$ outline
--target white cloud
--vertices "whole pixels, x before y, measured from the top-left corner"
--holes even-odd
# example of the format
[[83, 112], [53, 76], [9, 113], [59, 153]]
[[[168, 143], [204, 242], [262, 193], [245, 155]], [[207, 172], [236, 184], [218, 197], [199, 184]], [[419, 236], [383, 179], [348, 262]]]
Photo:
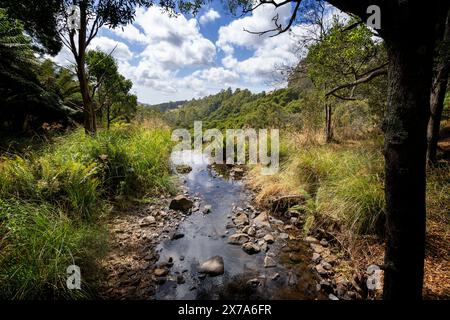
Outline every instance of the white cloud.
[[134, 54], [130, 50], [128, 46], [122, 42], [116, 41], [110, 38], [103, 36], [96, 36], [92, 41], [87, 50], [98, 50], [110, 54], [116, 59], [120, 61], [126, 61], [132, 58]]
[[209, 9], [206, 13], [201, 16], [199, 20], [200, 24], [204, 25], [210, 22], [212, 22], [220, 18], [221, 17], [219, 13], [213, 9]]
[[149, 41], [148, 37], [143, 33], [135, 26], [131, 24], [129, 24], [121, 28], [117, 28], [112, 30], [113, 33], [122, 38], [131, 41], [131, 42], [146, 43]]
[[[273, 17], [278, 16], [277, 23], [286, 26], [291, 15], [291, 6], [284, 6], [277, 8], [269, 4], [263, 5], [254, 10], [249, 16], [234, 20], [226, 26], [222, 26], [219, 30], [219, 37], [216, 44], [226, 55], [222, 60], [223, 66], [240, 74], [248, 84], [267, 84], [275, 81], [279, 82], [279, 77], [275, 73], [277, 68], [293, 66], [298, 63], [301, 56], [307, 52], [307, 48], [303, 47], [299, 47], [299, 43], [304, 40], [314, 32], [315, 26], [303, 24], [292, 26], [290, 31], [277, 35], [277, 31], [269, 32], [261, 35], [252, 33], [265, 31], [274, 29]], [[243, 48], [253, 51], [253, 55], [243, 60], [239, 61], [235, 53], [237, 48]], [[344, 16], [341, 12], [334, 8], [330, 8], [326, 16], [326, 21], [331, 20], [332, 14], [338, 14]]]

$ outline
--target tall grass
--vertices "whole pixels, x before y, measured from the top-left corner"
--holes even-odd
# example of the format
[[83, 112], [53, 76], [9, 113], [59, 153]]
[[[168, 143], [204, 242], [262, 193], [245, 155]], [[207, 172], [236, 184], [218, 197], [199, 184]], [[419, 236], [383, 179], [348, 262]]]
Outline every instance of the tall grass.
[[315, 215], [316, 221], [334, 222], [353, 232], [362, 234], [381, 233], [384, 219], [383, 163], [379, 142], [365, 142], [349, 146], [331, 145], [305, 145], [296, 149], [291, 149], [290, 159], [285, 165], [277, 177], [270, 177], [271, 181], [253, 178], [262, 188], [257, 200], [267, 203], [267, 198], [274, 195], [274, 189], [277, 194], [288, 193], [306, 193], [311, 197], [304, 209], [307, 213]]
[[120, 203], [124, 198], [137, 198], [147, 195], [153, 195], [172, 190], [168, 160], [171, 147], [170, 131], [163, 125], [124, 125], [115, 127], [111, 130], [99, 132], [95, 137], [86, 136], [81, 129], [58, 138], [50, 145], [37, 152], [0, 159], [0, 298], [66, 298], [71, 297], [80, 298], [91, 292], [92, 283], [87, 282], [83, 284], [84, 291], [67, 290], [65, 282], [67, 266], [74, 263], [92, 273], [92, 266], [101, 256], [99, 249], [105, 247], [103, 231], [98, 222], [101, 217], [107, 214], [111, 202]]

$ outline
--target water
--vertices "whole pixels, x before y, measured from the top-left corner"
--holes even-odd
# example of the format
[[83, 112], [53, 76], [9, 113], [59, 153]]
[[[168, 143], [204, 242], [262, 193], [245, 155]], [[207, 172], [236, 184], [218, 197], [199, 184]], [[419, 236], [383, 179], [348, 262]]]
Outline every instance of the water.
[[[249, 255], [242, 250], [241, 246], [227, 244], [227, 238], [236, 230], [226, 228], [227, 223], [231, 220], [233, 206], [244, 208], [249, 204], [250, 196], [240, 181], [233, 180], [222, 175], [208, 165], [208, 161], [199, 154], [185, 151], [176, 155], [177, 159], [190, 159], [185, 162], [192, 167], [192, 171], [184, 176], [187, 189], [191, 198], [195, 196], [200, 197], [200, 211], [194, 213], [181, 223], [178, 231], [184, 234], [183, 238], [176, 240], [167, 240], [161, 243], [157, 249], [160, 253], [160, 262], [165, 262], [172, 257], [174, 265], [171, 269], [168, 281], [158, 288], [155, 297], [157, 299], [256, 299], [260, 298], [269, 299], [313, 299], [317, 297], [314, 277], [309, 270], [307, 261], [310, 254], [304, 245], [288, 243], [282, 246], [282, 241], [277, 239], [274, 245], [270, 246], [269, 252], [273, 252], [275, 260], [279, 261], [279, 266], [275, 268], [264, 268], [264, 253]], [[197, 270], [200, 263], [216, 255], [220, 255], [224, 259], [225, 272], [222, 276], [202, 278]], [[247, 280], [257, 278], [262, 284], [256, 288], [246, 285]], [[208, 215], [201, 212], [204, 205], [212, 205], [211, 211]], [[176, 280], [177, 275], [183, 275], [185, 283], [177, 285]], [[293, 251], [299, 258], [294, 264], [289, 257]], [[276, 273], [281, 274], [277, 280], [271, 280]]]

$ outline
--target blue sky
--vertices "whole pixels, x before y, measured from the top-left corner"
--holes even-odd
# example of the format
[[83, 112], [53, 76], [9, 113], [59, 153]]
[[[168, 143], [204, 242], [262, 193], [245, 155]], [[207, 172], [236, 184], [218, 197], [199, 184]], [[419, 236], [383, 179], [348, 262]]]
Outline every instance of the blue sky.
[[[180, 15], [176, 18], [171, 17], [156, 6], [146, 9], [137, 9], [135, 22], [123, 28], [112, 30], [103, 28], [92, 42], [90, 48], [104, 51], [109, 53], [114, 49], [113, 55], [118, 62], [120, 72], [134, 83], [133, 91], [137, 94], [139, 102], [154, 104], [163, 102], [196, 98], [215, 93], [227, 88], [247, 88], [254, 92], [267, 91], [285, 85], [276, 69], [296, 65], [303, 50], [298, 50], [299, 40], [312, 30], [308, 25], [295, 25], [290, 32], [274, 37], [254, 35], [243, 30], [261, 31], [273, 28], [272, 17], [278, 13], [280, 23], [286, 23], [291, 14], [291, 6], [286, 6], [276, 9], [270, 5], [264, 5], [245, 16], [232, 16], [219, 1], [213, 1], [210, 5], [203, 8], [196, 17]], [[72, 59], [68, 50], [63, 50], [55, 59], [58, 64], [66, 64]]]

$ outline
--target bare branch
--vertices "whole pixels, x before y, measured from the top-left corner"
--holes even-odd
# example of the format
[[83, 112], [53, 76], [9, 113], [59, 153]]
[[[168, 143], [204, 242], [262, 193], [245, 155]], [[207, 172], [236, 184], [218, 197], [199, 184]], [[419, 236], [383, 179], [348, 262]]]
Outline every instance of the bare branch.
[[325, 94], [325, 96], [333, 95], [336, 96], [335, 93], [336, 92], [340, 90], [345, 88], [354, 87], [360, 84], [368, 82], [373, 79], [379, 76], [387, 74], [387, 70], [382, 67], [379, 67], [375, 69], [370, 73], [364, 77], [360, 78], [354, 82], [345, 84], [338, 86]]

